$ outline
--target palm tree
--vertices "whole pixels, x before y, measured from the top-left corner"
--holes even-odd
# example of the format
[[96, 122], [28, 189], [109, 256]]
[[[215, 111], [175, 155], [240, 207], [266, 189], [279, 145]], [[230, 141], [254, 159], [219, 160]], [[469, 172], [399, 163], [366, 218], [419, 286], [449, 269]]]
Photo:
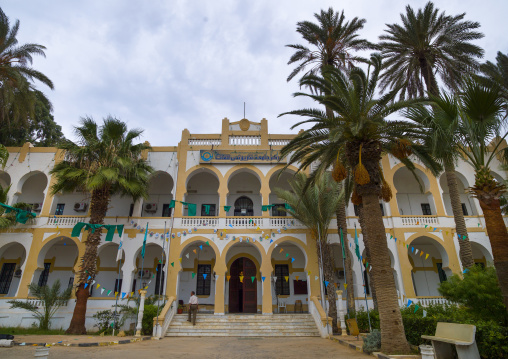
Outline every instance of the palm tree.
[[306, 70], [311, 65], [311, 69], [306, 71], [305, 75], [314, 74], [319, 73], [324, 65], [332, 66], [343, 69], [353, 66], [359, 61], [363, 61], [361, 57], [356, 56], [355, 52], [369, 48], [371, 46], [367, 40], [360, 39], [358, 33], [364, 26], [366, 20], [356, 17], [349, 21], [345, 20], [344, 10], [340, 15], [330, 7], [327, 11], [321, 10], [320, 14], [315, 13], [314, 17], [318, 20], [318, 24], [307, 21], [297, 22], [297, 30], [307, 42], [316, 49], [312, 50], [303, 45], [294, 44], [286, 46], [296, 50], [287, 64], [300, 63], [291, 73], [286, 80], [289, 81], [298, 74]]
[[[358, 51], [373, 47], [367, 40], [359, 38], [358, 32], [363, 29], [366, 20], [356, 17], [347, 22], [343, 11], [339, 14], [330, 7], [327, 11], [322, 10], [319, 14], [315, 13], [314, 16], [318, 22], [303, 21], [297, 23], [297, 32], [312, 46], [312, 50], [304, 45], [285, 45], [296, 50], [287, 64], [299, 63], [286, 80], [292, 80], [296, 75], [305, 71], [304, 75], [314, 75], [321, 72], [323, 66], [332, 66], [342, 70], [350, 68], [358, 62], [365, 60], [354, 53]], [[343, 239], [344, 248], [348, 248], [346, 213], [346, 201], [343, 197], [336, 211], [338, 231], [342, 228], [344, 234]], [[345, 268], [346, 279], [348, 283], [353, 283], [353, 276], [350, 252], [346, 249]], [[355, 306], [354, 295], [354, 285], [347, 291], [348, 301], [348, 308], [354, 310]], [[339, 192], [342, 187], [339, 183]]]
[[506, 186], [495, 179], [491, 171], [492, 161], [500, 155], [505, 162], [508, 157], [508, 149], [503, 147], [504, 139], [508, 136], [508, 132], [502, 133], [505, 124], [502, 117], [504, 102], [502, 92], [499, 87], [492, 84], [486, 85], [471, 79], [466, 81], [459, 99], [458, 105], [461, 116], [461, 141], [460, 145], [468, 162], [473, 168], [475, 172], [475, 184], [470, 190], [471, 194], [479, 201], [484, 217], [487, 231], [493, 251], [494, 263], [502, 293], [505, 306], [508, 308], [508, 231], [502, 217], [500, 198], [506, 191]]
[[320, 177], [311, 188], [307, 188], [308, 176], [300, 171], [290, 183], [291, 190], [289, 191], [276, 188], [275, 191], [279, 198], [285, 201], [291, 207], [287, 211], [295, 218], [308, 227], [313, 240], [316, 241], [318, 258], [323, 269], [324, 280], [328, 282], [327, 293], [329, 307], [329, 311], [328, 315], [332, 318], [332, 327], [335, 332], [337, 328], [337, 318], [336, 297], [334, 283], [334, 263], [330, 246], [327, 239], [329, 226], [334, 215], [340, 200], [340, 196], [336, 186], [332, 181], [329, 174]]
[[[147, 198], [148, 176], [154, 171], [141, 156], [142, 151], [150, 149], [148, 145], [140, 143], [132, 143], [144, 132], [139, 129], [127, 130], [127, 124], [117, 119], [108, 116], [100, 128], [92, 118], [85, 118], [81, 120], [81, 126], [74, 129], [79, 140], [75, 143], [69, 140], [62, 142], [58, 148], [65, 150], [65, 159], [54, 166], [50, 173], [55, 175], [56, 181], [51, 189], [53, 195], [61, 191], [85, 190], [91, 194], [90, 217], [90, 224], [103, 224], [111, 196], [115, 194], [127, 195], [135, 200], [142, 197]], [[76, 293], [77, 300], [72, 319], [67, 334], [86, 334], [85, 319], [87, 301], [90, 291], [85, 289], [85, 284], [94, 280], [96, 273], [97, 248], [101, 240], [101, 231], [97, 231], [88, 234], [85, 251], [81, 265]]]
[[489, 61], [481, 65], [480, 68], [482, 75], [481, 79], [488, 85], [492, 85], [493, 84], [500, 87], [502, 95], [505, 100], [506, 110], [506, 114], [508, 117], [508, 56], [498, 51], [496, 58], [496, 62], [495, 64]]
[[4, 169], [6, 164], [9, 157], [9, 153], [4, 145], [0, 144], [0, 168]]
[[437, 72], [445, 85], [452, 90], [457, 90], [461, 84], [464, 73], [479, 69], [479, 64], [476, 59], [483, 57], [484, 50], [470, 42], [482, 38], [483, 34], [476, 31], [480, 26], [479, 22], [464, 21], [465, 13], [454, 16], [447, 15], [435, 8], [433, 3], [429, 1], [424, 8], [415, 12], [410, 5], [406, 5], [406, 13], [401, 15], [402, 25], [396, 24], [387, 25], [386, 34], [379, 36], [381, 41], [378, 46], [383, 56], [386, 60], [381, 78], [381, 89], [400, 89], [400, 98], [414, 98], [425, 94], [423, 81], [428, 92], [434, 95], [439, 95], [439, 89], [436, 77]]
[[[296, 93], [295, 96], [306, 96], [332, 110], [334, 115], [330, 117], [326, 112], [318, 109], [303, 109], [285, 113], [307, 118], [292, 127], [313, 122], [312, 128], [300, 132], [282, 151], [283, 156], [291, 155], [288, 161], [291, 164], [299, 162], [304, 169], [319, 158], [320, 163], [309, 179], [315, 178], [332, 166], [335, 181], [347, 178], [348, 169], [354, 177], [355, 185], [351, 201], [356, 204], [362, 203], [365, 217], [365, 230], [369, 240], [370, 252], [376, 254], [371, 258], [372, 264], [371, 276], [376, 290], [381, 325], [382, 341], [382, 351], [387, 352], [409, 352], [409, 345], [405, 336], [403, 323], [399, 308], [395, 284], [391, 269], [385, 229], [379, 204], [379, 198], [391, 198], [391, 190], [384, 179], [380, 165], [381, 157], [384, 153], [390, 153], [401, 160], [410, 170], [414, 170], [414, 166], [408, 157], [412, 153], [435, 174], [441, 169], [425, 148], [414, 141], [419, 132], [414, 130], [417, 125], [404, 121], [387, 121], [386, 117], [417, 102], [415, 101], [394, 101], [395, 90], [376, 100], [377, 83], [382, 64], [380, 55], [376, 54], [371, 56], [368, 75], [361, 68], [354, 68], [346, 73], [332, 67], [323, 70], [324, 77], [310, 75], [299, 82], [301, 86], [317, 89], [316, 94]], [[326, 89], [330, 89], [330, 95], [324, 94]]]
[[460, 122], [460, 113], [458, 109], [458, 99], [448, 94], [443, 94], [440, 96], [431, 96], [432, 101], [432, 105], [430, 109], [423, 106], [415, 107], [407, 110], [405, 116], [410, 119], [419, 124], [424, 128], [422, 135], [424, 145], [428, 147], [434, 158], [443, 165], [450, 195], [450, 199], [457, 233], [464, 240], [459, 240], [459, 253], [460, 259], [464, 268], [469, 268], [473, 266], [474, 262], [471, 245], [469, 239], [461, 203], [460, 194], [458, 190], [455, 166], [459, 158], [463, 157], [459, 130]]

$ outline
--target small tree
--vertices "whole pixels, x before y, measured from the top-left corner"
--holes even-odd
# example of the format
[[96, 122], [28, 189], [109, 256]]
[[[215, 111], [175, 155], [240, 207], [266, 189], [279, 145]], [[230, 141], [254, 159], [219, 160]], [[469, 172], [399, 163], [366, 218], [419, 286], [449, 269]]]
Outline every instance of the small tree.
[[48, 286], [39, 286], [33, 283], [28, 286], [30, 291], [33, 296], [42, 302], [42, 307], [41, 309], [36, 305], [27, 301], [17, 300], [11, 300], [7, 302], [12, 306], [9, 308], [19, 308], [27, 310], [33, 313], [33, 314], [39, 321], [39, 329], [47, 330], [50, 326], [50, 320], [59, 308], [67, 302], [70, 298], [72, 290], [72, 286], [61, 292], [61, 285], [58, 279], [51, 288]]
[[438, 290], [447, 299], [463, 305], [468, 311], [472, 315], [478, 319], [489, 320], [493, 320], [502, 324], [506, 324], [508, 319], [506, 308], [503, 303], [503, 299], [496, 274], [496, 270], [492, 267], [483, 268], [479, 265], [475, 265], [467, 270], [463, 278], [456, 274], [452, 276], [446, 281], [441, 283]]

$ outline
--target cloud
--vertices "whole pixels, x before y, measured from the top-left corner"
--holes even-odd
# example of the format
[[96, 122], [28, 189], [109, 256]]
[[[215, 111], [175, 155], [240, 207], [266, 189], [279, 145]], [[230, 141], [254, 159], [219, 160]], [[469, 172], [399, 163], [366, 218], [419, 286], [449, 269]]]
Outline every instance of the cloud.
[[[292, 68], [286, 64], [292, 52], [284, 45], [303, 42], [295, 31], [297, 21], [313, 20], [313, 14], [332, 5], [340, 11], [337, 1], [296, 1], [284, 0], [273, 2], [265, 0], [242, 2], [230, 0], [211, 1], [169, 1], [131, 2], [118, 0], [106, 2], [95, 0], [85, 2], [25, 0], [21, 1], [9, 0], [1, 7], [11, 19], [20, 19], [21, 25], [19, 36], [20, 43], [33, 42], [47, 46], [47, 58], [35, 58], [34, 66], [52, 79], [56, 90], [43, 89], [53, 103], [56, 121], [63, 126], [66, 136], [72, 137], [72, 128], [82, 116], [89, 115], [98, 120], [109, 114], [122, 119], [131, 126], [145, 128], [144, 140], [149, 140], [152, 145], [178, 145], [183, 128], [188, 128], [191, 133], [220, 133], [222, 117], [236, 121], [243, 117], [243, 104], [245, 100], [247, 118], [254, 121], [267, 117], [271, 133], [287, 133], [296, 119], [289, 116], [276, 118], [282, 112], [313, 105], [308, 101], [290, 96], [298, 89], [296, 81], [287, 84], [286, 79]], [[436, 6], [450, 14], [467, 13], [466, 19], [479, 21], [486, 36], [479, 44], [485, 48], [487, 59], [493, 59], [497, 51], [508, 52], [508, 40], [498, 28], [508, 10], [506, 1], [491, 1], [489, 8], [473, 0], [455, 1], [436, 2]], [[358, 16], [368, 19], [362, 35], [374, 42], [388, 23], [398, 22], [407, 1], [377, 1], [359, 0], [354, 2], [341, 3], [348, 18]], [[425, 1], [411, 1], [412, 7], [421, 7]]]

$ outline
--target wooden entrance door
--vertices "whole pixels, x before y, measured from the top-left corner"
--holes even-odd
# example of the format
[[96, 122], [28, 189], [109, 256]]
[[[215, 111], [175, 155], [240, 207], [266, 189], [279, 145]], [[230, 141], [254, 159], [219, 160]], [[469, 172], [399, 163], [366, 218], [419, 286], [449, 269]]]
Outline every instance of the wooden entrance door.
[[[254, 263], [249, 258], [242, 257], [235, 260], [230, 267], [230, 273], [231, 277], [229, 283], [229, 313], [257, 313], [257, 287], [256, 268]], [[240, 276], [243, 276], [243, 282], [240, 281]], [[253, 276], [255, 280], [251, 280]]]

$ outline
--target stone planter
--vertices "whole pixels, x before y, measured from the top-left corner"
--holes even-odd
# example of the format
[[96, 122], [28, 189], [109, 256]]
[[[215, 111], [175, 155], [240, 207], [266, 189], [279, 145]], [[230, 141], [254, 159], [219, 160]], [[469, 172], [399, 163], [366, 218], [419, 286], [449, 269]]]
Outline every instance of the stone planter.
[[50, 347], [36, 347], [34, 357], [42, 359], [48, 358], [49, 354]]
[[423, 345], [423, 344], [419, 346], [421, 355], [422, 355], [422, 359], [433, 359], [435, 358], [434, 354], [434, 350], [432, 346], [430, 345]]

